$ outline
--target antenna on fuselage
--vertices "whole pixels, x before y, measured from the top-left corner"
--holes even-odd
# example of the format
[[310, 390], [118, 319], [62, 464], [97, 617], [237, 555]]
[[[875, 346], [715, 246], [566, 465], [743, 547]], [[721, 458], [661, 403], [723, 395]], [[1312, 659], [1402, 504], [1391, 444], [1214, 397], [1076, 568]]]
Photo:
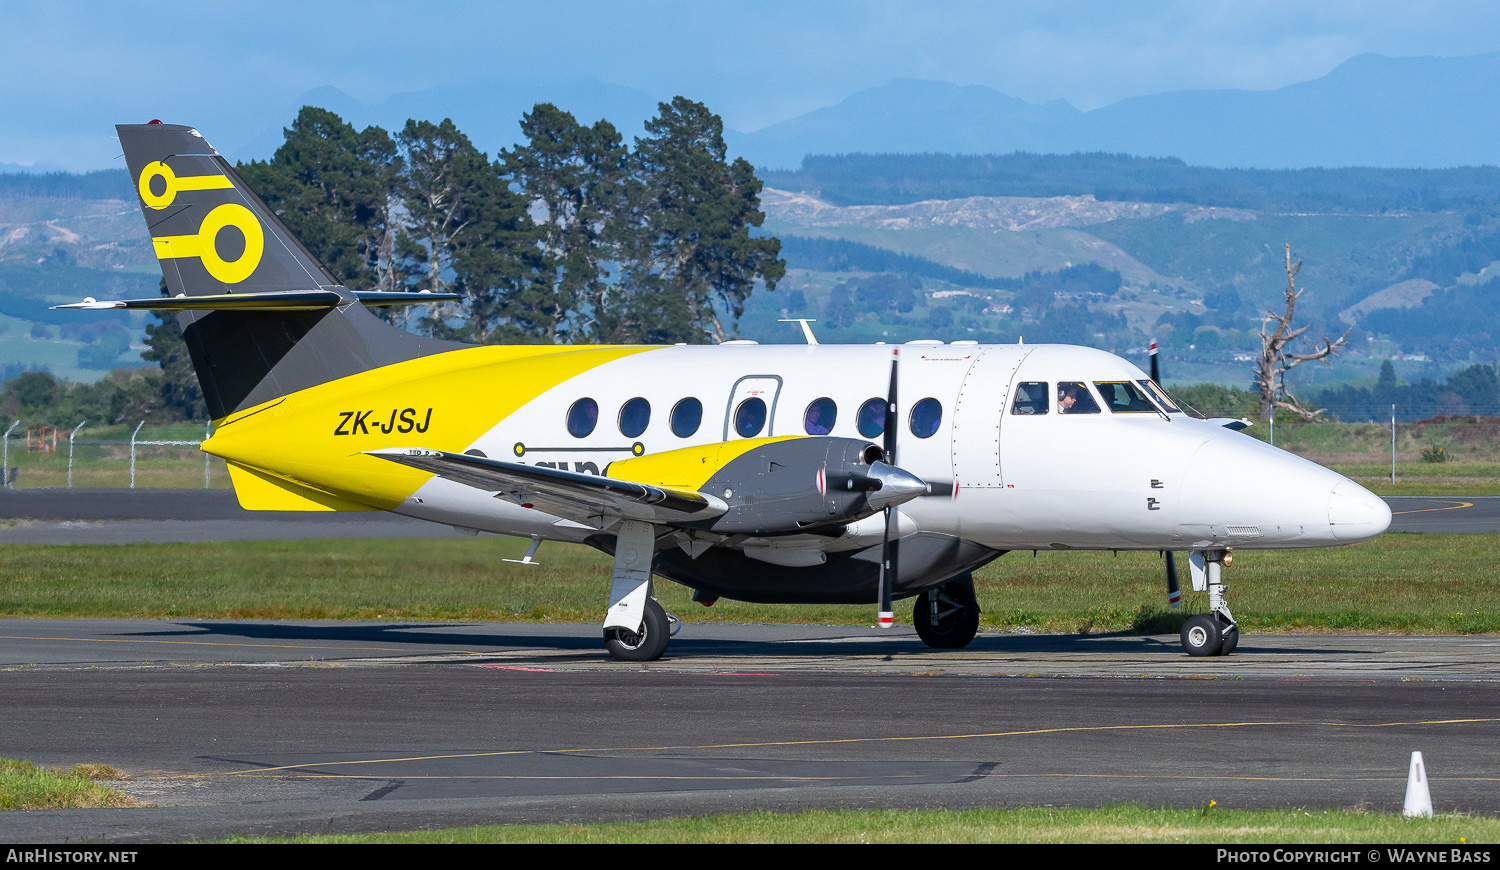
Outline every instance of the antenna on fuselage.
[[816, 319], [802, 318], [789, 318], [787, 319], [781, 319], [777, 322], [792, 322], [800, 324], [801, 329], [808, 345], [815, 346], [819, 344], [812, 331], [809, 325], [812, 322], [816, 322]]

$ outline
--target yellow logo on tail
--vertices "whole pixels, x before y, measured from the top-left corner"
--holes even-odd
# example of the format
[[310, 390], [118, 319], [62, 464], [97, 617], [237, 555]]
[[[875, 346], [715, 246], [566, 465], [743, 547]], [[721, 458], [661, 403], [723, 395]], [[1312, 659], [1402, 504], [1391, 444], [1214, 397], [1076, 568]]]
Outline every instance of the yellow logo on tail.
[[[178, 177], [172, 169], [163, 162], [158, 161], [149, 164], [144, 168], [138, 181], [138, 191], [144, 203], [152, 209], [161, 210], [171, 205], [179, 191], [218, 189], [232, 189], [232, 184], [228, 178], [222, 175], [214, 175]], [[158, 195], [152, 191], [152, 181], [156, 178], [162, 178], [165, 184], [163, 193]]]
[[[225, 203], [209, 211], [196, 235], [160, 237], [152, 239], [158, 259], [185, 258], [199, 258], [208, 272], [214, 279], [227, 284], [239, 283], [252, 275], [261, 260], [264, 249], [264, 237], [261, 225], [250, 210], [239, 204]], [[220, 256], [215, 246], [215, 240], [219, 232], [231, 226], [240, 230], [244, 237], [244, 250], [236, 260], [228, 261]]]
[[[242, 282], [253, 274], [264, 253], [264, 233], [260, 222], [248, 208], [236, 203], [224, 203], [211, 210], [205, 217], [196, 234], [152, 238], [155, 252], [159, 259], [199, 258], [209, 275], [222, 283], [231, 284]], [[232, 183], [225, 175], [209, 175], [180, 177], [162, 161], [147, 164], [138, 181], [138, 190], [143, 201], [150, 209], [161, 210], [171, 205], [179, 191], [233, 189]], [[219, 253], [215, 243], [219, 233], [230, 226], [240, 230], [244, 237], [244, 251], [234, 260], [226, 260]], [[152, 182], [158, 178], [164, 181], [164, 191], [159, 194], [152, 191]]]

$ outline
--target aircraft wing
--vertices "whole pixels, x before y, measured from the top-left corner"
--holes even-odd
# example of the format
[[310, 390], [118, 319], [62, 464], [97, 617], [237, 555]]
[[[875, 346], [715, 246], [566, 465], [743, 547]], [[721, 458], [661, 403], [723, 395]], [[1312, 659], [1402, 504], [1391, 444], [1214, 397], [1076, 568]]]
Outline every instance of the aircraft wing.
[[442, 451], [419, 448], [389, 448], [365, 452], [369, 455], [416, 468], [552, 515], [601, 528], [617, 519], [635, 520], [665, 525], [708, 520], [726, 513], [729, 505], [714, 496], [692, 491]]

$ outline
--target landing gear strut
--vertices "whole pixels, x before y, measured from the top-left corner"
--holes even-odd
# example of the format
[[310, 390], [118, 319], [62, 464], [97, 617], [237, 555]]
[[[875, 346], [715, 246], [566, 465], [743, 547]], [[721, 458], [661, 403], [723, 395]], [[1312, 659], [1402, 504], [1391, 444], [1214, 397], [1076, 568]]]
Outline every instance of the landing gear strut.
[[654, 554], [655, 530], [651, 524], [637, 521], [623, 521], [617, 532], [609, 609], [603, 627], [606, 649], [614, 659], [636, 662], [654, 661], [663, 655], [673, 632], [670, 618], [651, 594], [651, 571]]
[[923, 642], [929, 647], [939, 649], [959, 649], [967, 646], [977, 633], [980, 611], [974, 592], [972, 575], [965, 574], [938, 587], [924, 591], [917, 597], [913, 616], [915, 629]]
[[1180, 634], [1181, 644], [1189, 656], [1199, 657], [1229, 655], [1236, 649], [1239, 639], [1239, 630], [1225, 600], [1226, 587], [1222, 582], [1222, 568], [1230, 563], [1231, 557], [1226, 550], [1194, 551], [1190, 557], [1194, 589], [1198, 591], [1208, 590], [1210, 613], [1191, 617], [1185, 621]]

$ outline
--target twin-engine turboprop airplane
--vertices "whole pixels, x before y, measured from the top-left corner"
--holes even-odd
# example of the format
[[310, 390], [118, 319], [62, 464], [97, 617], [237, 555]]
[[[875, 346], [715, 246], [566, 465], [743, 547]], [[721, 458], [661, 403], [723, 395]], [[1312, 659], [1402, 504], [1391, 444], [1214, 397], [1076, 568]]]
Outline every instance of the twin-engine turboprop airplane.
[[615, 557], [604, 632], [610, 654], [626, 660], [654, 660], [666, 650], [671, 621], [651, 595], [653, 574], [692, 587], [698, 601], [874, 603], [889, 626], [892, 598], [917, 596], [916, 629], [930, 647], [964, 647], [975, 635], [979, 618], [971, 572], [1012, 549], [1188, 550], [1195, 587], [1209, 591], [1210, 613], [1189, 618], [1181, 637], [1189, 655], [1228, 654], [1239, 640], [1220, 577], [1230, 549], [1334, 546], [1370, 539], [1387, 529], [1391, 512], [1380, 499], [1344, 477], [1209, 421], [1190, 418], [1140, 369], [1109, 353], [1081, 347], [915, 342], [902, 346], [556, 346], [465, 346], [412, 335], [384, 323], [364, 308], [456, 297], [349, 292], [307, 251], [194, 129], [155, 123], [117, 127], [170, 294], [161, 299], [77, 303], [71, 308], [176, 310], [216, 428], [202, 449], [227, 461], [239, 501], [247, 510], [386, 511], [475, 530], [547, 540], [589, 544]]

